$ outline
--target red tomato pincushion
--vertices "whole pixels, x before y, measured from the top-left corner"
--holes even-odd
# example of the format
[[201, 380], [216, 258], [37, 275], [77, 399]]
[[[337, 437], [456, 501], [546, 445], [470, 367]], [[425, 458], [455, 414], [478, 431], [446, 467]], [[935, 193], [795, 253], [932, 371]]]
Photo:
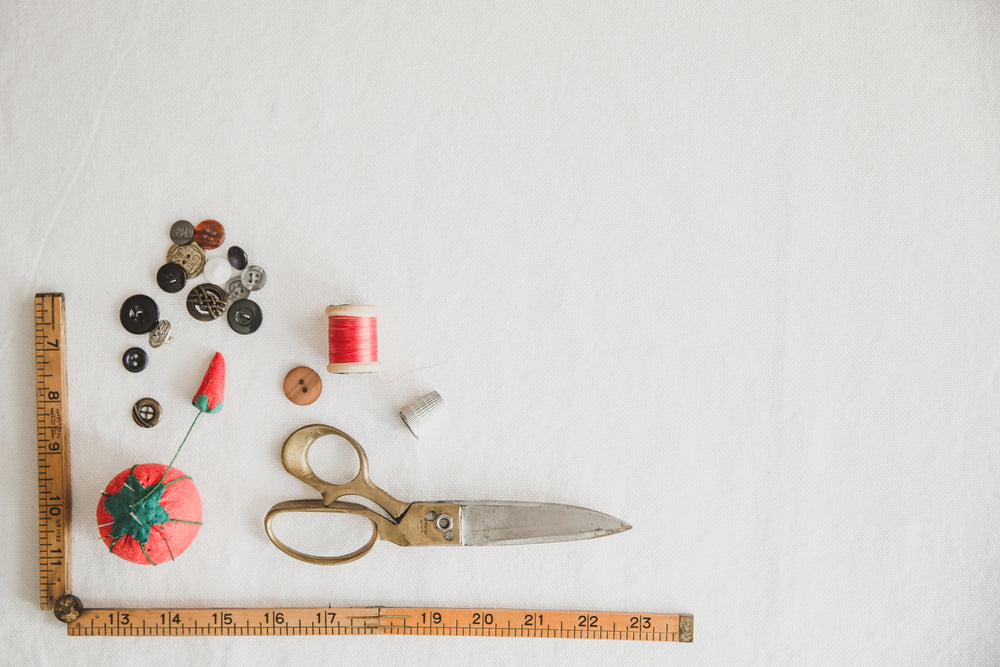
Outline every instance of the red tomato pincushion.
[[97, 507], [97, 519], [100, 535], [111, 552], [124, 559], [139, 564], [157, 564], [176, 558], [191, 544], [198, 532], [202, 516], [201, 500], [194, 482], [181, 471], [161, 464], [150, 463], [133, 466], [114, 477], [103, 492]]

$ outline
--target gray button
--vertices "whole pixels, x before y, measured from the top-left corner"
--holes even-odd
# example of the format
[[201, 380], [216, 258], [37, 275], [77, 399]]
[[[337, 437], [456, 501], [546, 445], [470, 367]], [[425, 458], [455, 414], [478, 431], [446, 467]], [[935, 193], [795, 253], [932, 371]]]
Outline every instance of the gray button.
[[242, 280], [243, 284], [248, 290], [253, 291], [261, 289], [266, 284], [266, 274], [262, 268], [257, 265], [249, 265], [242, 275]]
[[169, 321], [164, 320], [160, 320], [149, 334], [149, 344], [153, 349], [172, 341], [171, 325]]
[[243, 285], [241, 276], [235, 276], [230, 279], [226, 286], [226, 290], [230, 301], [234, 301], [246, 298], [249, 294], [249, 290]]
[[189, 221], [183, 220], [179, 220], [171, 225], [170, 234], [171, 241], [180, 246], [186, 245], [190, 243], [194, 240], [195, 230], [194, 226]]

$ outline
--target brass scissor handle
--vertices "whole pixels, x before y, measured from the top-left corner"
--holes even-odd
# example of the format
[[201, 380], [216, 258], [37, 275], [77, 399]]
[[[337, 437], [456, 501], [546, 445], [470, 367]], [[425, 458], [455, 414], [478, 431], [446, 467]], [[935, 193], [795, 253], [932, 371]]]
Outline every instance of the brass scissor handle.
[[[362, 447], [354, 438], [337, 428], [320, 424], [313, 424], [298, 429], [287, 438], [282, 449], [282, 464], [289, 473], [318, 490], [322, 494], [324, 505], [329, 506], [344, 495], [355, 495], [366, 498], [383, 508], [392, 517], [398, 520], [405, 512], [410, 504], [399, 501], [374, 484], [369, 478], [367, 457]], [[354, 448], [359, 458], [359, 470], [354, 479], [344, 484], [333, 484], [319, 478], [310, 467], [307, 456], [309, 448], [319, 438], [327, 435], [337, 435], [349, 442]]]
[[[313, 564], [330, 565], [347, 563], [358, 559], [370, 551], [379, 539], [381, 530], [385, 528], [384, 523], [388, 523], [387, 519], [363, 506], [351, 503], [335, 502], [326, 506], [322, 500], [313, 499], [281, 502], [272, 507], [265, 516], [265, 529], [269, 538], [275, 546], [288, 555], [305, 562]], [[338, 556], [322, 557], [298, 551], [281, 542], [274, 534], [271, 524], [274, 517], [285, 512], [332, 512], [347, 513], [364, 516], [370, 520], [374, 528], [371, 537], [367, 543], [353, 552]]]
[[[366, 455], [359, 443], [341, 430], [321, 424], [315, 424], [296, 429], [285, 442], [282, 449], [282, 463], [288, 472], [318, 490], [324, 498], [281, 502], [273, 506], [265, 516], [265, 529], [270, 540], [282, 551], [288, 555], [308, 563], [330, 565], [351, 562], [368, 553], [380, 539], [402, 546], [429, 545], [451, 546], [461, 544], [461, 529], [458, 522], [460, 506], [452, 502], [404, 503], [394, 498], [372, 483], [368, 475], [368, 463]], [[278, 515], [292, 512], [323, 512], [344, 513], [362, 516], [370, 521], [374, 529], [368, 543], [353, 552], [337, 556], [316, 556], [298, 551], [281, 542], [272, 531], [272, 520]], [[359, 457], [359, 471], [353, 480], [344, 484], [332, 484], [318, 477], [310, 467], [307, 458], [308, 450], [314, 441], [325, 435], [336, 435], [345, 439], [353, 446]], [[387, 517], [360, 504], [337, 501], [345, 495], [356, 495], [372, 501], [388, 513]]]

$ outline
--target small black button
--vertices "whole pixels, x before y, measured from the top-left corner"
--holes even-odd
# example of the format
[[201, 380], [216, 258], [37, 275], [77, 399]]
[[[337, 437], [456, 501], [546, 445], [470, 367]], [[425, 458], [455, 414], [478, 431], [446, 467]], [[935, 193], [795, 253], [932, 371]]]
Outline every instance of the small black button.
[[183, 289], [186, 283], [186, 273], [183, 267], [179, 264], [173, 262], [169, 262], [160, 267], [157, 273], [156, 280], [160, 288], [169, 293], [175, 293]]
[[153, 329], [158, 321], [158, 308], [156, 302], [148, 296], [139, 294], [132, 296], [125, 300], [120, 311], [120, 321], [124, 328], [133, 334], [142, 334], [147, 333]]
[[241, 248], [237, 246], [231, 246], [227, 252], [227, 257], [229, 262], [232, 267], [238, 270], [242, 270], [247, 267], [248, 260], [247, 253]]
[[122, 362], [125, 369], [131, 372], [136, 373], [140, 372], [146, 368], [148, 360], [147, 354], [142, 348], [136, 347], [131, 347], [123, 354]]
[[255, 332], [260, 326], [262, 322], [262, 313], [258, 304], [252, 300], [246, 299], [242, 299], [233, 303], [230, 307], [227, 315], [227, 319], [230, 327], [237, 333], [246, 335]]

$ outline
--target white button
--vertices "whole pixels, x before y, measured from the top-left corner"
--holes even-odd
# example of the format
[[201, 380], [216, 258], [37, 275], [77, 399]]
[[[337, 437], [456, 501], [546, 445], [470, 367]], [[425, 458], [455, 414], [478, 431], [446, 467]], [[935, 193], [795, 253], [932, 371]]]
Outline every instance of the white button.
[[220, 285], [225, 285], [231, 276], [232, 270], [227, 258], [223, 257], [217, 257], [208, 261], [204, 268], [204, 275], [209, 282]]

